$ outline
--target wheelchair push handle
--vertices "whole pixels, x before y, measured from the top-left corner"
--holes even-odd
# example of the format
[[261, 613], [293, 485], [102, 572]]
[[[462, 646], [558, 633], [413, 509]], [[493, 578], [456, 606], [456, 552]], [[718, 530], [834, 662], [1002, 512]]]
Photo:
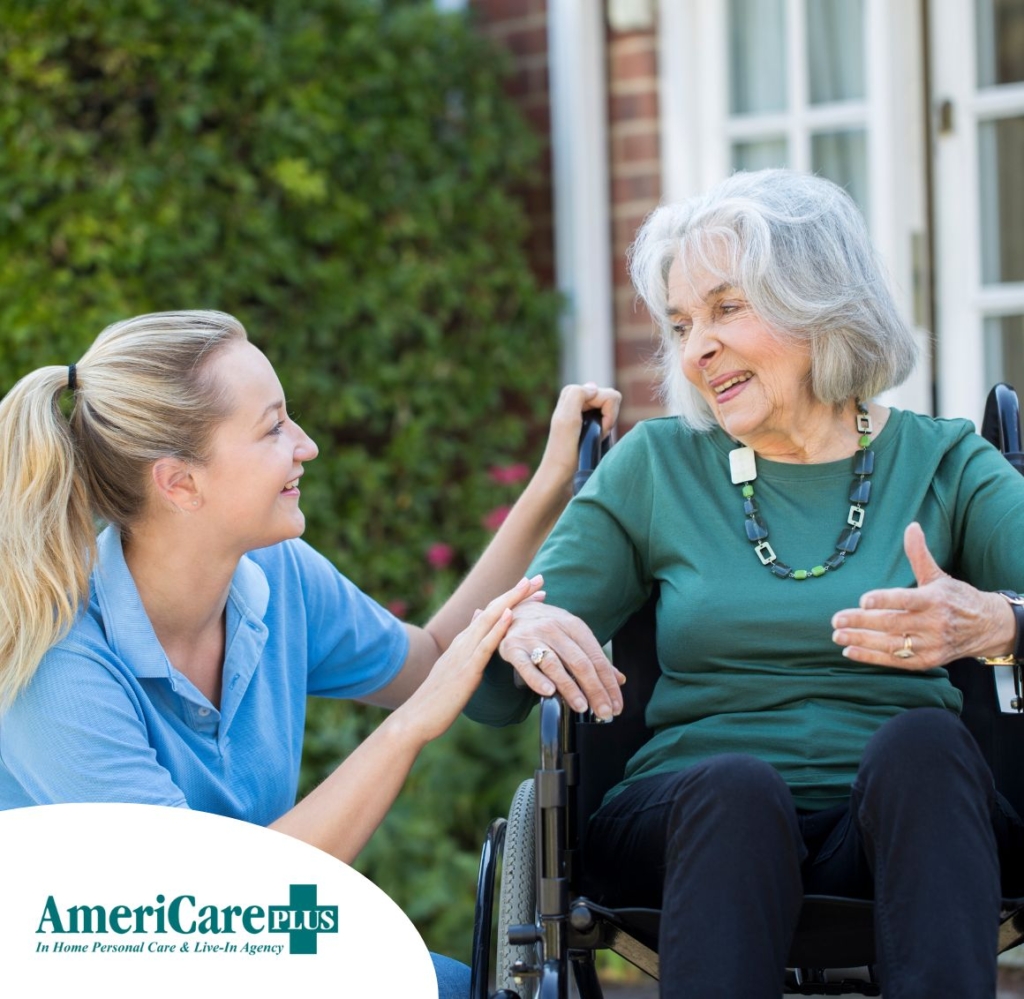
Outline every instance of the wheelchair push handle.
[[579, 446], [578, 469], [573, 478], [573, 495], [577, 494], [589, 478], [607, 449], [607, 440], [602, 441], [601, 411], [595, 409], [583, 412]]
[[998, 383], [991, 390], [987, 398], [981, 430], [982, 436], [1000, 450], [1004, 456], [1018, 471], [1024, 474], [1024, 454], [1021, 444], [1020, 408], [1017, 394], [1013, 387], [1005, 383]]

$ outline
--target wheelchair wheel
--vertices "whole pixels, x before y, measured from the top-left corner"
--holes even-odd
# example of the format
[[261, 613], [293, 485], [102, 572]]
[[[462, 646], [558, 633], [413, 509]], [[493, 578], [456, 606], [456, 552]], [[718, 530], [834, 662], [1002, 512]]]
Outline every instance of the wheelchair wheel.
[[524, 978], [521, 984], [516, 983], [509, 969], [518, 960], [530, 965], [536, 962], [535, 946], [514, 946], [508, 943], [508, 930], [510, 926], [535, 923], [536, 918], [535, 789], [533, 779], [521, 783], [514, 796], [508, 815], [500, 886], [495, 978], [497, 987], [514, 991], [523, 999], [535, 999], [537, 987], [536, 978]]

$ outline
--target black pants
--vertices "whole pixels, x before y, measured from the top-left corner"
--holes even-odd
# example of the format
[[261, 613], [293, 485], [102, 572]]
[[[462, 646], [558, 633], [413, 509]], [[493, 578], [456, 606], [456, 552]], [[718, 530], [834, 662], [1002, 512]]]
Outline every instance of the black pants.
[[982, 999], [996, 995], [996, 950], [1001, 897], [999, 853], [1021, 843], [1024, 833], [1001, 805], [985, 762], [965, 726], [947, 710], [915, 709], [890, 719], [869, 741], [847, 806], [816, 813], [798, 813], [789, 790], [775, 770], [753, 757], [737, 754], [712, 757], [681, 772], [644, 778], [621, 793], [591, 818], [586, 841], [588, 871], [600, 873], [600, 889], [607, 904], [662, 907], [660, 957], [662, 998], [780, 999], [785, 964], [804, 893], [874, 898], [878, 969], [886, 999]]

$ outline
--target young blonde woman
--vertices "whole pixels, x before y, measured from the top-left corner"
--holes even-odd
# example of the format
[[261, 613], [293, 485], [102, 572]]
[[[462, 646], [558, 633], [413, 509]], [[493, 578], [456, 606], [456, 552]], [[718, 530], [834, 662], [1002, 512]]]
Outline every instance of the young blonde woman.
[[[318, 447], [290, 417], [275, 370], [233, 317], [213, 311], [145, 315], [108, 327], [76, 365], [43, 367], [22, 379], [0, 404], [0, 699], [0, 809], [57, 802], [137, 802], [204, 810], [276, 828], [351, 862], [383, 818], [422, 746], [448, 728], [465, 703], [521, 600], [539, 599], [541, 578], [521, 579], [527, 564], [568, 499], [582, 409], [600, 408], [607, 431], [618, 412], [618, 393], [590, 385], [565, 388], [552, 419], [552, 434], [539, 469], [488, 549], [449, 601], [423, 629], [397, 621], [301, 540], [300, 479]], [[307, 695], [353, 698], [396, 709], [311, 795], [295, 804]], [[441, 997], [465, 994], [465, 974], [440, 966]], [[61, 411], [67, 392], [73, 397], [70, 420]]]

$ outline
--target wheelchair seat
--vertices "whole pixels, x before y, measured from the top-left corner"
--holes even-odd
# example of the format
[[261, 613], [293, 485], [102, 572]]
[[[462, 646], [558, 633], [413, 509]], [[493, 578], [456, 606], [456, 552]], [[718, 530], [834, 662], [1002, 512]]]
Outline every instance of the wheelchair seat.
[[[613, 639], [613, 661], [630, 680], [623, 711], [611, 725], [599, 724], [590, 715], [573, 713], [558, 696], [540, 699], [540, 764], [532, 780], [520, 785], [509, 818], [492, 821], [481, 855], [474, 933], [471, 999], [566, 999], [571, 965], [581, 999], [600, 999], [603, 995], [593, 959], [598, 949], [612, 950], [657, 979], [659, 910], [609, 907], [596, 903], [582, 848], [588, 817], [597, 810], [606, 792], [619, 782], [630, 758], [651, 736], [644, 713], [660, 672], [655, 645], [656, 591]], [[787, 995], [882, 995], [873, 970], [876, 955], [871, 901], [806, 894], [790, 951], [786, 981]], [[1001, 793], [1021, 816], [1024, 809], [1024, 697], [1019, 666], [993, 667], [965, 658], [945, 667], [965, 698], [961, 716], [988, 762]], [[981, 433], [1024, 475], [1017, 396], [1011, 387], [998, 384], [989, 395]], [[999, 953], [1024, 941], [1024, 899], [1004, 899], [999, 936]], [[504, 855], [495, 981], [498, 991], [488, 993], [492, 914], [498, 865]], [[581, 444], [581, 466], [594, 467], [599, 459], [599, 425], [589, 424]], [[1001, 698], [997, 680], [1000, 669], [1012, 690]], [[1024, 884], [1024, 861], [1021, 857], [1020, 881]]]

